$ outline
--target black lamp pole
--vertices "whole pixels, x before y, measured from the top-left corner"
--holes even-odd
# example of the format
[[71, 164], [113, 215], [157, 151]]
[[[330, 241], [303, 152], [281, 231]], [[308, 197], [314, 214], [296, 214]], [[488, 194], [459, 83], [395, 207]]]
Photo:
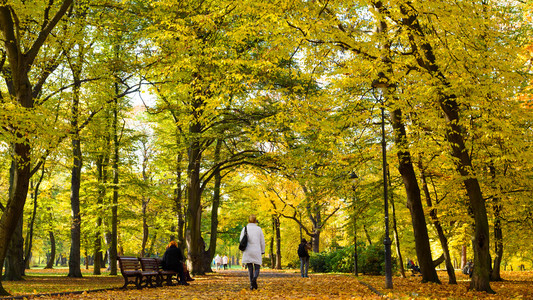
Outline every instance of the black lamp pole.
[[387, 289], [393, 289], [392, 276], [391, 242], [389, 235], [389, 227], [388, 204], [388, 199], [387, 166], [386, 151], [385, 128], [385, 120], [384, 107], [382, 102], [381, 109], [381, 116], [382, 150], [383, 174], [384, 203], [385, 227], [385, 236], [384, 240], [385, 252], [385, 264], [386, 286]]
[[353, 198], [353, 210], [354, 208], [353, 215], [353, 220], [354, 238], [353, 243], [354, 241], [354, 275], [358, 277], [358, 261], [357, 244], [357, 240], [356, 233], [357, 235], [356, 226], [357, 211], [356, 208], [356, 189], [355, 180], [359, 177], [353, 172], [350, 173], [350, 178], [354, 181], [352, 182]]

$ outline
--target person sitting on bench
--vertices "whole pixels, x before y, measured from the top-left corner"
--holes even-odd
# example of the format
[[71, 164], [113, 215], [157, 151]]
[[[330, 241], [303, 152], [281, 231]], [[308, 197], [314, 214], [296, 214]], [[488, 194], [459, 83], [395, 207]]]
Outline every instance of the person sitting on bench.
[[410, 258], [407, 264], [407, 267], [411, 270], [413, 274], [417, 273], [421, 273], [420, 268], [416, 265], [414, 263]]
[[184, 256], [181, 250], [177, 245], [177, 242], [173, 240], [169, 244], [163, 256], [162, 262], [162, 266], [164, 270], [170, 270], [175, 271], [178, 275], [178, 280], [179, 278], [178, 285], [190, 285], [187, 283], [187, 279], [185, 275], [183, 264]]

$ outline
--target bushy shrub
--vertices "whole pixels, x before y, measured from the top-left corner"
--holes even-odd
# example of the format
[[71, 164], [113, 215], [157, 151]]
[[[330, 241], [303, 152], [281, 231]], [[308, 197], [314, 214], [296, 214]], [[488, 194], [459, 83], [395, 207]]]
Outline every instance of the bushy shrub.
[[310, 269], [314, 272], [320, 273], [324, 273], [331, 272], [327, 262], [328, 260], [328, 252], [322, 252], [320, 253], [312, 253], [310, 257]]
[[[322, 273], [334, 272], [345, 273], [352, 273], [354, 270], [354, 245], [346, 247], [338, 247], [329, 251], [325, 251], [320, 253], [312, 253], [310, 260], [310, 268], [313, 272]], [[358, 271], [363, 274], [376, 275], [384, 274], [384, 257], [385, 257], [383, 245], [370, 245], [358, 244]], [[393, 261], [393, 269], [394, 267], [394, 259]]]
[[385, 253], [384, 246], [381, 244], [376, 245], [375, 244], [364, 247], [358, 247], [358, 266], [359, 272], [364, 274], [375, 275], [383, 275], [385, 268], [385, 260], [384, 262]]

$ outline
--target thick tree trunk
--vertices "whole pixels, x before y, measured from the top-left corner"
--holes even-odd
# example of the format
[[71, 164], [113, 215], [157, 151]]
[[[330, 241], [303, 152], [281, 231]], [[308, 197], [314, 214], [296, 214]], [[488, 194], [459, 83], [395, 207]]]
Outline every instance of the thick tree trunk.
[[[14, 153], [18, 159], [15, 162], [12, 193], [11, 193], [0, 220], [0, 266], [4, 265], [5, 260], [7, 253], [9, 244], [18, 223], [22, 217], [23, 210], [26, 199], [29, 186], [29, 181], [31, 176], [30, 167], [30, 148], [29, 143], [27, 140], [26, 142], [14, 144]], [[10, 295], [3, 287], [0, 280], [0, 295]], [[2, 272], [0, 267], [0, 276]]]
[[[190, 140], [188, 150], [188, 161], [187, 174], [188, 178], [187, 191], [188, 202], [187, 211], [187, 229], [186, 233], [187, 237], [188, 259], [190, 272], [195, 275], [204, 275], [206, 271], [204, 258], [205, 246], [201, 233], [201, 223], [202, 207], [201, 202], [202, 190], [200, 174], [202, 155], [201, 135], [202, 133], [202, 117], [204, 102], [202, 98], [206, 96], [206, 92], [200, 84], [193, 84], [194, 91], [191, 106], [191, 115], [192, 119], [189, 124], [189, 130]], [[202, 80], [200, 76], [195, 73], [195, 79], [198, 83]]]
[[23, 222], [21, 218], [12, 237], [6, 257], [5, 272], [3, 280], [8, 281], [19, 281], [23, 280], [22, 276], [24, 271], [24, 240], [22, 236], [23, 226]]
[[69, 270], [68, 277], [78, 278], [82, 278], [81, 267], [81, 225], [80, 202], [79, 194], [81, 183], [81, 170], [82, 166], [80, 141], [78, 135], [72, 138], [73, 156], [73, 162], [71, 182], [71, 199], [70, 197], [72, 215], [71, 218], [71, 242], [69, 260]]
[[51, 245], [50, 256], [45, 267], [45, 269], [53, 269], [54, 264], [55, 260], [56, 252], [56, 246], [55, 239], [53, 231], [49, 231], [50, 245]]
[[[200, 185], [200, 168], [201, 154], [199, 141], [193, 140], [189, 148], [188, 185], [187, 233], [188, 257], [190, 267], [189, 269], [192, 274], [197, 275], [201, 275], [205, 274], [202, 261], [203, 253], [205, 250], [203, 240], [201, 234], [201, 216], [202, 212], [201, 207], [201, 195], [202, 193]], [[193, 127], [190, 133], [199, 132], [193, 128], [197, 126], [190, 126]]]
[[415, 240], [415, 246], [418, 260], [422, 275], [422, 281], [440, 283], [439, 279], [436, 272], [431, 255], [431, 251], [423, 207], [422, 208], [421, 193], [416, 177], [410, 153], [407, 149], [407, 137], [405, 128], [403, 124], [401, 109], [395, 109], [391, 114], [392, 125], [394, 129], [395, 142], [400, 149], [397, 154], [399, 161], [399, 171], [403, 180], [407, 196], [407, 205], [411, 214], [411, 218]]

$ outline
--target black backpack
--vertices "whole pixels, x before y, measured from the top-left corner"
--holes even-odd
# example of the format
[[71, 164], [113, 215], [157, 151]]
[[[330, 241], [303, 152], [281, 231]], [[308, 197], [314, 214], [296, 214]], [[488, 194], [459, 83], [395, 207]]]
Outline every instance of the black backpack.
[[298, 256], [301, 257], [307, 257], [308, 255], [307, 248], [306, 250], [306, 245], [303, 243], [301, 243], [298, 248]]

